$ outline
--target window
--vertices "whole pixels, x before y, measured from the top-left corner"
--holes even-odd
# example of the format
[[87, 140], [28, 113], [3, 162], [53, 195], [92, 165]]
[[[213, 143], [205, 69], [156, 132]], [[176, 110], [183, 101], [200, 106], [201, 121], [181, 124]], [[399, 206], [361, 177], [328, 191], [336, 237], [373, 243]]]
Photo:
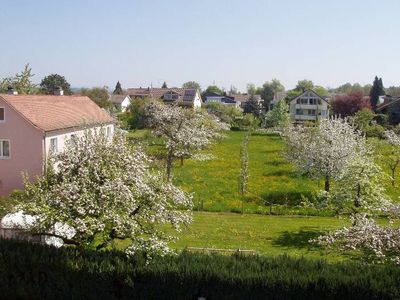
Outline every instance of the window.
[[4, 107], [0, 107], [0, 122], [4, 122], [5, 120], [5, 109]]
[[50, 152], [53, 153], [57, 153], [58, 151], [58, 142], [57, 138], [51, 138], [50, 141]]
[[318, 105], [321, 105], [321, 99], [318, 99]]
[[8, 140], [0, 140], [0, 159], [9, 158], [10, 156], [10, 141]]
[[303, 113], [302, 109], [296, 109], [296, 115], [302, 115]]
[[77, 138], [76, 134], [71, 134], [70, 140], [70, 144], [75, 147], [76, 145], [77, 147]]

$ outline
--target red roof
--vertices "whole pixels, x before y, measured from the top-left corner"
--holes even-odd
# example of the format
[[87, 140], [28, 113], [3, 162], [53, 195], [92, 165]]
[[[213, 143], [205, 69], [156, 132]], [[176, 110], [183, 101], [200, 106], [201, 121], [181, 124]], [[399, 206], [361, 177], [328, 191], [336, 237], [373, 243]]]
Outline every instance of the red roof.
[[44, 95], [14, 95], [2, 94], [0, 97], [29, 122], [36, 127], [43, 131], [50, 131], [74, 127], [79, 127], [89, 125], [108, 123], [114, 122], [112, 117], [105, 111], [95, 104], [92, 100], [85, 96], [66, 96]]

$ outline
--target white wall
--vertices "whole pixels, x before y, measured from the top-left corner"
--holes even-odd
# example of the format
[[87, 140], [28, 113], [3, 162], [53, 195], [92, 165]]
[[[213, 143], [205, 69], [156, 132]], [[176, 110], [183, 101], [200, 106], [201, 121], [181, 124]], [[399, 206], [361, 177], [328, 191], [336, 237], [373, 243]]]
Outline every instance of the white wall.
[[[44, 138], [45, 144], [45, 150], [46, 158], [49, 154], [49, 153], [51, 145], [51, 139], [56, 138], [57, 140], [57, 152], [61, 152], [65, 149], [67, 140], [71, 139], [71, 135], [75, 135], [79, 138], [84, 136], [84, 132], [88, 129], [83, 129], [79, 130], [69, 129], [71, 130], [66, 130], [50, 132], [46, 133], [45, 140]], [[109, 124], [107, 125], [94, 127], [91, 129], [99, 131], [103, 129], [107, 135], [107, 127], [110, 132], [112, 138], [115, 129], [113, 124]]]

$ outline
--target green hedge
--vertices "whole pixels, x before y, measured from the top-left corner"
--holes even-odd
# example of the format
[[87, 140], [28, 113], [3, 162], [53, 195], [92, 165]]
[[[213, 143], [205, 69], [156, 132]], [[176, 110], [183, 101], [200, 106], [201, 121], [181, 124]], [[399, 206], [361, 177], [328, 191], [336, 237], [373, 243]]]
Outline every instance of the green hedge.
[[395, 266], [375, 266], [352, 263], [331, 264], [317, 260], [295, 259], [284, 256], [274, 258], [236, 255], [232, 256], [197, 254], [184, 252], [180, 255], [154, 259], [147, 265], [142, 256], [127, 258], [125, 254], [117, 252], [106, 252], [100, 253], [78, 250], [73, 248], [57, 249], [13, 241], [0, 240], [0, 299], [196, 299], [201, 296], [207, 299], [394, 299], [400, 298], [400, 268]]

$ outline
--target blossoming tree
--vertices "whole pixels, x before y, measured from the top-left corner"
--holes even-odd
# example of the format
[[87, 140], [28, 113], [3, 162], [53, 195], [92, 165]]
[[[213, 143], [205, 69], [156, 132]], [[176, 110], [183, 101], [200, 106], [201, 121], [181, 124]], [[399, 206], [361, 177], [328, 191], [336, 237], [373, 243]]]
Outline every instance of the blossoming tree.
[[172, 173], [173, 163], [176, 158], [180, 159], [183, 165], [183, 159], [189, 157], [197, 150], [207, 147], [215, 140], [222, 137], [220, 131], [228, 128], [226, 124], [217, 121], [203, 111], [197, 110], [191, 110], [182, 108], [176, 105], [168, 105], [158, 102], [153, 102], [146, 106], [145, 111], [148, 121], [148, 125], [152, 128], [155, 135], [166, 138], [166, 148], [167, 152], [166, 159], [166, 175], [169, 182], [172, 178]]
[[55, 223], [67, 224], [76, 230], [74, 237], [69, 239], [64, 236], [56, 236], [68, 244], [98, 249], [109, 247], [117, 239], [128, 239], [133, 242], [126, 252], [132, 253], [140, 249], [148, 251], [164, 253], [168, 251], [167, 242], [171, 237], [159, 228], [161, 224], [170, 224], [176, 231], [191, 222], [190, 209], [192, 205], [191, 198], [169, 182], [164, 182], [160, 174], [149, 170], [148, 166], [149, 160], [141, 149], [129, 146], [122, 135], [116, 134], [111, 141], [101, 132], [87, 131], [84, 137], [70, 140], [65, 151], [56, 155], [51, 159], [47, 173], [33, 182], [27, 181], [23, 195], [18, 197], [18, 205], [14, 208], [38, 217], [39, 221], [30, 229], [37, 234], [55, 236], [53, 229]]
[[296, 126], [298, 127], [288, 127], [284, 135], [287, 145], [286, 156], [300, 171], [313, 177], [320, 178], [324, 178], [325, 184], [325, 191], [329, 193], [330, 187], [330, 181], [337, 178], [351, 161], [358, 155], [362, 155], [366, 150], [366, 139], [348, 123], [346, 119], [334, 118], [322, 120], [314, 127]]
[[389, 144], [391, 145], [391, 151], [390, 155], [385, 156], [385, 160], [391, 171], [391, 180], [392, 186], [395, 186], [396, 174], [396, 170], [397, 168], [400, 164], [400, 135], [397, 135], [394, 131], [390, 130], [386, 131], [385, 130], [385, 135]]

